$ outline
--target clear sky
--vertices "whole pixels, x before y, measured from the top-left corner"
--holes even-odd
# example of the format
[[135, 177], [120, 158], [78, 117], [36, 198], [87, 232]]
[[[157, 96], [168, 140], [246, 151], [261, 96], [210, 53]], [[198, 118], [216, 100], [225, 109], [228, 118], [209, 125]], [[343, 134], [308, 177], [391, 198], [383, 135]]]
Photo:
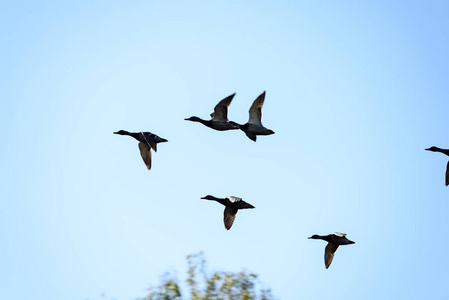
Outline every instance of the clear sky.
[[[203, 250], [210, 270], [248, 271], [257, 273], [279, 299], [449, 299], [448, 278], [449, 189], [443, 183], [448, 156], [423, 150], [433, 145], [448, 149], [449, 73], [449, 1], [244, 1], [4, 1], [0, 3], [0, 73], [1, 125], [0, 299], [61, 300], [100, 299], [102, 294], [121, 300], [145, 296], [148, 285], [157, 283], [162, 272], [176, 269], [179, 280], [185, 280], [186, 255]], [[252, 101], [265, 90], [266, 94], [262, 123], [277, 133], [252, 142], [240, 131], [219, 132], [183, 119], [194, 115], [207, 119], [218, 100], [237, 92], [229, 110], [229, 119], [244, 124]], [[151, 172], [145, 169], [135, 139], [111, 134], [116, 130], [150, 131], [170, 141], [159, 145]], [[231, 231], [224, 230], [222, 205], [199, 199], [206, 195], [241, 197], [257, 208], [239, 212]], [[324, 241], [306, 239], [313, 234], [326, 234], [343, 231], [357, 244], [340, 247], [328, 271], [323, 266]]]

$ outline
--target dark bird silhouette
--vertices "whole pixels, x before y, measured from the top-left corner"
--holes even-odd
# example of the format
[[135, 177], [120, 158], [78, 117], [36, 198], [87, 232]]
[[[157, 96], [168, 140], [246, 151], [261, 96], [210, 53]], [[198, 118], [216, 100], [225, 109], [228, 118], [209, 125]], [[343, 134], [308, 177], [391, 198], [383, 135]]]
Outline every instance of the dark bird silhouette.
[[[436, 152], [440, 152], [448, 156], [449, 156], [449, 149], [443, 149], [433, 146], [431, 147], [424, 150], [426, 150]], [[449, 160], [447, 166], [446, 170], [445, 181], [445, 185], [448, 186], [449, 184]]]
[[231, 196], [229, 196], [225, 198], [219, 198], [209, 195], [205, 196], [200, 199], [212, 200], [216, 201], [220, 203], [225, 206], [224, 215], [224, 226], [228, 231], [231, 227], [234, 221], [236, 215], [239, 209], [244, 209], [255, 208], [254, 206], [244, 201], [240, 198]]
[[311, 239], [320, 239], [324, 240], [328, 242], [327, 246], [325, 247], [325, 251], [324, 260], [326, 269], [328, 269], [334, 257], [334, 255], [340, 245], [344, 245], [353, 244], [356, 242], [351, 241], [346, 238], [346, 234], [340, 233], [333, 233], [325, 236], [315, 235], [314, 235], [308, 238]]
[[118, 131], [113, 133], [115, 134], [124, 135], [128, 135], [136, 139], [139, 143], [138, 145], [140, 150], [141, 156], [148, 170], [152, 169], [151, 168], [151, 148], [157, 153], [157, 143], [167, 142], [167, 140], [156, 135], [150, 132], [142, 132], [138, 133], [130, 132], [123, 130]]
[[231, 130], [232, 129], [238, 129], [239, 127], [230, 123], [228, 120], [228, 108], [232, 100], [235, 95], [235, 93], [220, 101], [214, 108], [214, 112], [210, 114], [212, 120], [204, 120], [198, 117], [194, 116], [184, 119], [186, 120], [195, 122], [199, 122], [206, 126], [219, 131]]
[[232, 121], [230, 123], [239, 127], [243, 131], [244, 131], [248, 138], [256, 142], [257, 135], [270, 135], [276, 133], [269, 129], [265, 128], [262, 124], [262, 109], [264, 102], [266, 92], [265, 91], [256, 98], [249, 110], [249, 119], [247, 123], [242, 125]]

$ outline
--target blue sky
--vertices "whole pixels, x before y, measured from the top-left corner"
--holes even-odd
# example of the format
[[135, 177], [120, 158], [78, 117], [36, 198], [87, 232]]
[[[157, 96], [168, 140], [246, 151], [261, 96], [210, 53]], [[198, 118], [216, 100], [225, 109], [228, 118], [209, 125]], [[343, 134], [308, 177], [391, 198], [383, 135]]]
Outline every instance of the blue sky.
[[[444, 186], [444, 174], [448, 157], [423, 150], [433, 145], [449, 149], [447, 113], [449, 109], [449, 1], [245, 1], [78, 1], [72, 3], [48, 1], [8, 1], [0, 3], [0, 42], [1, 156], [0, 297], [4, 299], [100, 299], [102, 294], [121, 300], [145, 296], [147, 286], [158, 283], [160, 274], [168, 270], [176, 271], [180, 280], [185, 279], [185, 255], [204, 250], [210, 271], [220, 270], [239, 271], [244, 268], [258, 274], [279, 299], [449, 299], [447, 286], [449, 189]], [[252, 101], [263, 91], [267, 92], [263, 112], [263, 124], [277, 133], [252, 143], [241, 131], [218, 132], [183, 119], [195, 115], [206, 119], [217, 102], [232, 93], [237, 93], [229, 109], [229, 119], [244, 124]], [[146, 171], [134, 139], [111, 134], [119, 129], [154, 132], [170, 141], [159, 145], [151, 171]], [[208, 194], [219, 196], [237, 195], [257, 208], [239, 212], [231, 231], [223, 229], [221, 205], [199, 199]], [[356, 244], [339, 248], [330, 269], [325, 270], [323, 260], [325, 242], [306, 239], [309, 235], [335, 232], [345, 232]]]

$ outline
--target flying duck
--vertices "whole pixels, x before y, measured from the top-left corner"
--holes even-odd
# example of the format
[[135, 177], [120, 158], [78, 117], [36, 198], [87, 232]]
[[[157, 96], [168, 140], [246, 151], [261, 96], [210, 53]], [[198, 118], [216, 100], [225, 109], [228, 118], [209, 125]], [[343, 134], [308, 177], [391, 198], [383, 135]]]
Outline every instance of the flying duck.
[[138, 145], [140, 150], [141, 156], [148, 170], [152, 169], [151, 168], [151, 148], [157, 153], [157, 143], [167, 142], [167, 140], [156, 135], [150, 132], [142, 132], [138, 133], [130, 132], [123, 130], [118, 131], [113, 133], [115, 134], [124, 135], [128, 135], [134, 138], [139, 141]]
[[[449, 149], [443, 149], [433, 146], [431, 147], [424, 150], [426, 150], [436, 152], [440, 152], [448, 156], [449, 156]], [[449, 184], [449, 160], [448, 162], [446, 172], [445, 181], [445, 185], [448, 186]]]
[[333, 233], [325, 236], [315, 235], [314, 235], [308, 238], [311, 239], [320, 239], [324, 240], [328, 242], [327, 246], [325, 247], [325, 251], [324, 260], [326, 269], [328, 269], [333, 259], [335, 253], [339, 246], [342, 245], [354, 244], [355, 242], [351, 241], [346, 238], [346, 234], [340, 233]]
[[264, 102], [266, 92], [265, 91], [256, 98], [249, 110], [249, 119], [247, 123], [242, 125], [231, 121], [230, 123], [239, 127], [243, 131], [244, 131], [248, 138], [256, 142], [257, 135], [270, 135], [276, 133], [271, 130], [264, 127], [261, 122], [262, 118], [262, 109]]
[[220, 101], [214, 108], [214, 112], [210, 114], [212, 120], [204, 120], [198, 117], [194, 116], [184, 119], [186, 120], [195, 122], [199, 122], [206, 126], [219, 131], [222, 131], [240, 128], [236, 125], [229, 123], [228, 120], [228, 108], [232, 100], [235, 95], [235, 93]]
[[229, 196], [225, 198], [219, 198], [209, 195], [205, 196], [200, 199], [212, 200], [216, 201], [220, 203], [225, 206], [224, 215], [224, 226], [228, 231], [231, 227], [234, 221], [236, 215], [238, 211], [238, 209], [244, 209], [255, 208], [254, 206], [244, 201], [240, 198], [231, 196]]

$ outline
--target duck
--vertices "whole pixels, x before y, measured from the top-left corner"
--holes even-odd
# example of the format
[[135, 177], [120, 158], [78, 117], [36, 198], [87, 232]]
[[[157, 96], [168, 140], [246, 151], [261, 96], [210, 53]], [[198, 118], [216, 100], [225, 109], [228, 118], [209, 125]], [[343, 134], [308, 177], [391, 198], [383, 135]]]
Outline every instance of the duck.
[[[440, 152], [448, 156], [449, 156], [449, 149], [443, 149], [433, 146], [431, 147], [424, 150], [426, 150], [434, 152]], [[449, 184], [449, 161], [448, 161], [446, 170], [445, 179], [445, 185], [448, 186]]]
[[237, 197], [233, 196], [229, 196], [225, 198], [218, 198], [211, 195], [206, 196], [201, 198], [202, 199], [216, 201], [220, 203], [225, 206], [224, 215], [224, 225], [227, 230], [229, 230], [233, 224], [236, 215], [239, 209], [251, 209], [256, 207], [242, 200], [242, 198]]
[[266, 92], [265, 91], [257, 97], [253, 103], [249, 110], [249, 119], [247, 123], [242, 125], [232, 121], [230, 123], [236, 126], [246, 133], [248, 138], [256, 143], [257, 135], [270, 135], [276, 133], [272, 130], [268, 129], [262, 125], [262, 109], [264, 102]]
[[308, 238], [311, 239], [321, 239], [327, 241], [328, 243], [325, 249], [324, 261], [326, 269], [328, 269], [334, 257], [334, 255], [340, 245], [356, 244], [354, 243], [356, 242], [351, 241], [346, 238], [346, 234], [336, 232], [325, 236], [315, 235], [314, 235]]
[[211, 118], [210, 120], [204, 120], [198, 117], [194, 116], [185, 119], [185, 120], [194, 122], [198, 122], [210, 128], [220, 131], [230, 130], [235, 129], [239, 129], [238, 125], [231, 124], [228, 119], [228, 108], [231, 102], [235, 95], [235, 92], [229, 96], [221, 100], [214, 108], [214, 112], [210, 114]]
[[134, 138], [139, 142], [138, 146], [139, 146], [141, 156], [148, 170], [152, 169], [151, 168], [151, 148], [157, 153], [157, 143], [167, 142], [169, 141], [156, 135], [150, 132], [129, 132], [124, 130], [120, 130], [112, 133], [122, 135], [126, 135], [130, 136]]

